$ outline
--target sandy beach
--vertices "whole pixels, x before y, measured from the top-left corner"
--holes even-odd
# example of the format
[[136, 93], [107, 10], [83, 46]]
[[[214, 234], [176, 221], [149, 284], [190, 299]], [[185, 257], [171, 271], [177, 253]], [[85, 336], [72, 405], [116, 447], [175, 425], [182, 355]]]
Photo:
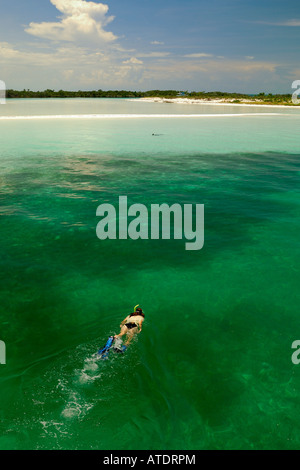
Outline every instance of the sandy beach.
[[234, 100], [228, 99], [212, 99], [208, 100], [202, 99], [177, 98], [168, 98], [152, 97], [150, 98], [138, 98], [133, 100], [138, 101], [149, 102], [182, 104], [193, 105], [193, 104], [200, 105], [220, 105], [224, 106], [228, 105], [233, 106], [253, 106], [278, 108], [282, 108], [291, 107], [295, 108], [296, 106], [291, 104], [290, 105], [265, 104], [259, 100], [253, 100], [253, 103], [246, 100], [241, 99], [239, 103], [235, 103]]

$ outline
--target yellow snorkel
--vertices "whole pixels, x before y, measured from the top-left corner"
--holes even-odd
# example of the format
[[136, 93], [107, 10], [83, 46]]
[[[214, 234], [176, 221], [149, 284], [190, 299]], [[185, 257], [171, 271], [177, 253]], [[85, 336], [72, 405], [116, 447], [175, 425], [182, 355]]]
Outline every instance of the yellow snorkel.
[[136, 310], [139, 305], [138, 303], [134, 308], [134, 312], [136, 312]]

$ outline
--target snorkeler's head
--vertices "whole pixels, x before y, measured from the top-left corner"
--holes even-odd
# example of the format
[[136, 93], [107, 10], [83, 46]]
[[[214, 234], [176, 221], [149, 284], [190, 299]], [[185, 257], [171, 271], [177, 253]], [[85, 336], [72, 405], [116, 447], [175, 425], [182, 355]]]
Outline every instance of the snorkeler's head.
[[138, 303], [137, 307], [136, 305], [134, 309], [134, 314], [139, 315], [145, 316], [144, 315], [144, 313], [141, 307], [140, 308]]

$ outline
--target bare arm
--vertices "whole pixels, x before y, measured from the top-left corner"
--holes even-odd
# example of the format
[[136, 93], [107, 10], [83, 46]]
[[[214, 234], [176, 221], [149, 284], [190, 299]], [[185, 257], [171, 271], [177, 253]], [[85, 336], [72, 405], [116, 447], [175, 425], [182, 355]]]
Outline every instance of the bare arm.
[[142, 326], [144, 319], [140, 321], [139, 324], [139, 334], [142, 330]]

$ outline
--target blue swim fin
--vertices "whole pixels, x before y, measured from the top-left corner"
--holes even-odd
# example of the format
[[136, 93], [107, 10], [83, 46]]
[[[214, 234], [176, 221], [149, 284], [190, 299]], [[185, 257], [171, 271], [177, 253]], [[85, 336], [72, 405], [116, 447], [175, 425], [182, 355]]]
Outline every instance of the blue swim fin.
[[102, 358], [106, 358], [108, 355], [109, 350], [111, 347], [114, 341], [114, 336], [110, 336], [107, 341], [104, 347], [98, 351], [98, 354], [101, 355]]

